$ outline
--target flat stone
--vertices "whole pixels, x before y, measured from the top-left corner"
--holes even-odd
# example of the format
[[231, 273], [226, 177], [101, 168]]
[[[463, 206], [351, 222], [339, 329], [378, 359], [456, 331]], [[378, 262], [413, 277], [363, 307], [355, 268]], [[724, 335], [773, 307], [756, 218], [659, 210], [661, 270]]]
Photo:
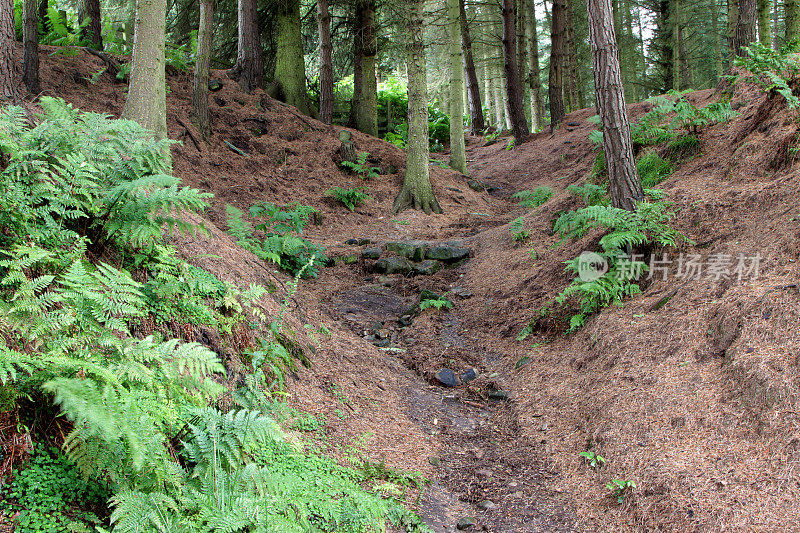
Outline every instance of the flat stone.
[[349, 239], [345, 241], [346, 246], [347, 245], [351, 245], [354, 246], [358, 245], [358, 239]]
[[472, 292], [462, 287], [458, 286], [455, 286], [451, 288], [450, 292], [456, 296], [463, 298], [470, 298], [473, 294]]
[[477, 507], [482, 510], [494, 510], [498, 508], [497, 504], [496, 504], [490, 500], [483, 500], [477, 504]]
[[412, 266], [408, 259], [401, 257], [390, 257], [377, 260], [373, 266], [374, 272], [389, 274], [409, 274], [412, 270]]
[[458, 375], [461, 381], [461, 382], [466, 383], [473, 380], [477, 378], [477, 374], [475, 370], [471, 368]]
[[469, 256], [470, 250], [457, 243], [446, 243], [433, 246], [427, 249], [425, 253], [425, 258], [447, 262], [455, 262], [463, 259]]
[[370, 244], [371, 244], [371, 240], [367, 238], [359, 238], [357, 241], [357, 245], [360, 246], [364, 246]]
[[465, 530], [473, 527], [477, 524], [473, 517], [463, 517], [457, 521], [456, 528], [459, 530]]
[[457, 376], [452, 370], [447, 368], [444, 368], [435, 373], [435, 377], [439, 383], [445, 386], [450, 387], [457, 387], [460, 383]]
[[345, 265], [349, 265], [356, 264], [358, 261], [358, 256], [353, 254], [342, 257], [342, 261]]
[[441, 262], [433, 260], [425, 260], [421, 262], [413, 265], [413, 270], [415, 274], [420, 275], [432, 275], [441, 270], [442, 266]]
[[407, 327], [411, 325], [413, 320], [413, 319], [410, 315], [406, 315], [401, 317], [398, 319], [398, 324], [402, 327]]
[[480, 182], [476, 180], [472, 179], [467, 180], [467, 185], [473, 190], [479, 192], [483, 192], [484, 190], [484, 185]]
[[382, 249], [375, 247], [371, 247], [363, 250], [361, 256], [366, 259], [379, 259], [382, 253]]
[[488, 395], [489, 399], [496, 400], [509, 400], [509, 394], [506, 390], [498, 389], [489, 391]]
[[386, 338], [382, 339], [375, 338], [375, 340], [371, 342], [374, 346], [382, 348], [383, 347], [388, 347], [391, 343], [390, 339]]
[[394, 241], [386, 243], [386, 249], [388, 251], [415, 261], [421, 261], [424, 257], [426, 249], [429, 243], [422, 241]]
[[475, 474], [479, 476], [487, 478], [491, 478], [493, 475], [493, 471], [489, 469], [478, 469], [480, 470], [476, 470]]

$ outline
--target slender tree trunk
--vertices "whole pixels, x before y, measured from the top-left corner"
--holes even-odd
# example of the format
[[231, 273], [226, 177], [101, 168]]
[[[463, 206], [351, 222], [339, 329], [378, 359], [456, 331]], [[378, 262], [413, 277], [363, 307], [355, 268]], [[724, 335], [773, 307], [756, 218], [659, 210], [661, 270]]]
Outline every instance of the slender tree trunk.
[[462, 174], [466, 173], [466, 162], [464, 128], [464, 65], [460, 40], [461, 34], [460, 0], [447, 0], [449, 41], [450, 51], [450, 82], [449, 86], [450, 92], [449, 98], [450, 102], [450, 158], [449, 163], [452, 168]]
[[534, 0], [527, 0], [526, 7], [528, 13], [526, 34], [527, 34], [529, 68], [528, 77], [528, 83], [531, 89], [531, 126], [534, 131], [539, 131], [542, 127], [543, 108], [542, 106], [538, 39], [538, 34]]
[[780, 42], [782, 37], [779, 34], [779, 28], [780, 12], [781, 0], [773, 0], [772, 17], [772, 49], [778, 51], [781, 47]]
[[393, 212], [397, 213], [407, 208], [421, 209], [426, 213], [442, 213], [441, 208], [434, 195], [430, 179], [427, 85], [425, 55], [423, 37], [424, 0], [407, 0], [408, 18], [407, 62], [408, 78], [408, 120], [409, 124], [407, 150], [407, 160], [404, 184], [393, 205]]
[[103, 45], [102, 42], [101, 12], [100, 0], [80, 0], [78, 14], [79, 23], [82, 25], [88, 21], [88, 24], [82, 28], [81, 33], [82, 39], [90, 43], [92, 48], [102, 50]]
[[492, 76], [493, 74], [489, 66], [490, 58], [485, 44], [483, 47], [483, 66], [482, 70], [483, 74], [484, 100], [486, 107], [486, 112], [485, 116], [486, 126], [489, 127], [496, 124], [493, 106], [493, 83]]
[[237, 61], [234, 67], [230, 72], [231, 77], [237, 80], [242, 89], [248, 93], [255, 89], [264, 87], [264, 64], [257, 10], [258, 6], [258, 0], [238, 0], [238, 36]]
[[23, 80], [29, 92], [35, 95], [40, 92], [39, 72], [38, 41], [38, 23], [37, 16], [38, 6], [36, 0], [23, 0]]
[[603, 131], [603, 143], [609, 177], [611, 198], [614, 207], [630, 210], [635, 209], [635, 202], [644, 198], [642, 187], [635, 167], [626, 103], [621, 79], [618, 50], [614, 29], [612, 9], [610, 0], [587, 0], [587, 9], [591, 44], [593, 51], [593, 63], [595, 86]]
[[577, 65], [577, 52], [575, 34], [575, 27], [576, 17], [574, 12], [572, 0], [567, 0], [566, 4], [567, 12], [566, 35], [566, 68], [568, 73], [566, 82], [567, 108], [569, 113], [580, 108], [580, 102], [578, 87], [580, 75]]
[[673, 30], [672, 37], [673, 35], [672, 51], [673, 63], [672, 70], [673, 90], [679, 91], [681, 87], [681, 50], [682, 46], [681, 39], [681, 0], [673, 0], [672, 14], [673, 18], [672, 23]]
[[516, 14], [516, 36], [517, 58], [518, 76], [523, 104], [523, 110], [525, 114], [528, 125], [532, 122], [528, 119], [528, 113], [530, 109], [529, 87], [528, 82], [528, 68], [529, 64], [527, 59], [528, 45], [526, 36], [527, 22], [528, 16], [526, 8], [527, 0], [514, 0], [514, 7]]
[[156, 139], [163, 139], [167, 137], [166, 116], [165, 39], [166, 0], [138, 0], [135, 22], [133, 55], [128, 94], [122, 114], [123, 118], [134, 120], [153, 133]]
[[0, 101], [11, 102], [15, 102], [18, 98], [18, 94], [14, 78], [15, 74], [13, 51], [15, 34], [14, 15], [14, 7], [13, 0], [0, 0]]
[[309, 102], [306, 87], [305, 63], [303, 53], [300, 13], [300, 0], [281, 0], [278, 6], [277, 21], [277, 44], [275, 74], [275, 80], [280, 87], [285, 102], [298, 108], [299, 111], [307, 115], [312, 115], [311, 106]]
[[764, 46], [770, 49], [772, 44], [771, 33], [771, 29], [770, 10], [771, 4], [770, 0], [757, 0], [757, 16], [758, 24], [759, 42]]
[[333, 72], [332, 53], [331, 30], [331, 18], [328, 4], [328, 0], [318, 0], [317, 5], [318, 27], [320, 46], [320, 119], [323, 123], [332, 124], [333, 120], [334, 97], [333, 90]]
[[717, 82], [721, 76], [723, 71], [722, 66], [722, 50], [721, 37], [719, 25], [719, 9], [718, 0], [710, 0], [712, 23], [712, 31], [714, 39], [714, 50], [715, 72]]
[[743, 49], [756, 40], [756, 31], [757, 25], [756, 21], [757, 7], [757, 0], [739, 0], [739, 9], [734, 44], [734, 51], [737, 56], [741, 56], [745, 54]]
[[785, 40], [786, 44], [790, 44], [793, 40], [800, 39], [800, 0], [784, 0], [785, 22]]
[[503, 35], [504, 67], [507, 86], [508, 112], [516, 146], [526, 141], [530, 134], [524, 111], [522, 92], [517, 61], [517, 34], [515, 26], [515, 17], [514, 0], [503, 0], [502, 16], [503, 20]]
[[737, 24], [739, 16], [739, 0], [728, 0], [728, 32], [729, 62], [728, 66], [732, 65], [732, 56], [735, 55]]
[[550, 129], [552, 133], [565, 116], [563, 93], [564, 62], [566, 42], [566, 0], [553, 0], [551, 32], [551, 52], [548, 91], [550, 112]]
[[350, 126], [370, 135], [377, 136], [377, 88], [376, 69], [377, 41], [375, 31], [375, 18], [376, 8], [374, 0], [358, 0], [356, 7], [356, 25], [354, 31], [354, 94], [351, 106]]
[[197, 38], [197, 49], [193, 85], [192, 103], [194, 120], [203, 137], [207, 139], [210, 133], [210, 119], [208, 103], [208, 87], [213, 35], [213, 22], [214, 0], [200, 0], [200, 17]]
[[503, 80], [501, 67], [493, 61], [492, 75], [493, 81], [495, 118], [495, 122], [498, 132], [507, 129], [506, 118], [506, 112], [504, 94]]
[[461, 35], [461, 43], [467, 87], [468, 98], [470, 117], [470, 129], [472, 134], [477, 135], [485, 129], [485, 125], [480, 92], [480, 87], [477, 76], [473, 54], [473, 47], [466, 12], [464, 0], [458, 0], [459, 6], [459, 16]]

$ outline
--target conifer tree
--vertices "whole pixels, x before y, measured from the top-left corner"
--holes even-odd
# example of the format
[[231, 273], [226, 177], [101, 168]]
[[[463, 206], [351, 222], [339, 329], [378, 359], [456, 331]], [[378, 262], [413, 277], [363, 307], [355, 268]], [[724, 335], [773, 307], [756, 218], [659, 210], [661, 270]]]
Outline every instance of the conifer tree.
[[450, 130], [450, 157], [449, 164], [455, 170], [462, 173], [466, 173], [466, 161], [463, 117], [464, 113], [464, 65], [462, 57], [462, 50], [460, 41], [461, 29], [459, 0], [447, 0], [449, 44], [450, 52], [450, 82], [449, 86]]
[[16, 101], [18, 96], [14, 76], [15, 69], [14, 67], [13, 46], [15, 29], [14, 28], [14, 5], [13, 0], [0, 0], [0, 100], [7, 101]]

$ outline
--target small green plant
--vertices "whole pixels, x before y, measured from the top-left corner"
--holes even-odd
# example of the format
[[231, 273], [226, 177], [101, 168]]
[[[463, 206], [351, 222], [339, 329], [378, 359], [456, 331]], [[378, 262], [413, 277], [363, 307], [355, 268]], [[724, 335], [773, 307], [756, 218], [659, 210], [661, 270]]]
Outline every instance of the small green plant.
[[622, 504], [624, 501], [626, 496], [630, 495], [637, 485], [632, 480], [618, 479], [614, 479], [606, 484], [606, 488], [610, 491], [612, 497], [616, 498], [618, 504]]
[[665, 160], [654, 151], [649, 151], [637, 159], [636, 165], [640, 180], [643, 188], [650, 188], [654, 187], [663, 181], [672, 173], [673, 169], [669, 161]]
[[593, 468], [599, 468], [603, 466], [606, 462], [605, 458], [599, 455], [592, 451], [583, 451], [585, 452], [580, 452], [580, 456], [584, 458], [589, 466]]
[[515, 139], [510, 139], [507, 143], [505, 150], [508, 151], [512, 150], [515, 146]]
[[523, 217], [519, 217], [510, 222], [510, 230], [513, 241], [518, 244], [525, 242], [530, 236], [530, 232], [524, 229], [524, 221]]
[[348, 189], [340, 187], [332, 187], [325, 192], [326, 196], [332, 197], [340, 202], [352, 212], [354, 211], [356, 207], [368, 199], [373, 199], [366, 193], [367, 187], [359, 187]]
[[437, 298], [427, 298], [420, 301], [419, 306], [420, 312], [426, 309], [433, 308], [438, 310], [445, 309], [449, 309], [453, 308], [453, 302], [442, 296]]
[[587, 206], [600, 205], [607, 205], [611, 202], [608, 197], [607, 188], [606, 184], [599, 185], [589, 182], [580, 185], [576, 184], [569, 185], [566, 190], [572, 194], [572, 195], [582, 200]]
[[800, 107], [800, 99], [794, 93], [789, 85], [789, 79], [800, 72], [800, 65], [795, 55], [800, 47], [800, 43], [796, 41], [777, 51], [758, 42], [753, 43], [748, 47], [744, 47], [745, 55], [734, 59], [734, 65], [745, 68], [752, 74], [748, 79], [757, 83], [766, 91], [774, 91], [785, 98], [789, 107], [794, 109]]
[[552, 188], [547, 186], [541, 186], [532, 191], [528, 190], [520, 191], [512, 195], [512, 198], [520, 200], [518, 204], [520, 207], [531, 208], [539, 207], [545, 203], [553, 196], [554, 192]]
[[683, 135], [673, 139], [668, 142], [666, 151], [667, 155], [671, 160], [676, 161], [687, 159], [699, 153], [700, 149], [700, 141], [698, 137], [694, 135]]
[[497, 132], [490, 133], [485, 135], [485, 141], [489, 143], [493, 142], [503, 133], [500, 131], [495, 131]]
[[362, 152], [358, 154], [356, 162], [346, 161], [342, 161], [341, 165], [352, 170], [362, 179], [375, 178], [379, 177], [380, 167], [369, 166], [367, 162], [369, 156], [369, 152]]

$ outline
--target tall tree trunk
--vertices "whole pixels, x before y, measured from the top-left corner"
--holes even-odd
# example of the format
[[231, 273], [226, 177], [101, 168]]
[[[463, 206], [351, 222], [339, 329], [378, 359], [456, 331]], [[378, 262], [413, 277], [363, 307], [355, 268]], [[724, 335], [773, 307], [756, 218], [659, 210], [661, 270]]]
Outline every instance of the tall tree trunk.
[[772, 15], [772, 48], [777, 51], [780, 50], [781, 46], [780, 42], [782, 37], [779, 35], [780, 13], [781, 0], [773, 0]]
[[101, 9], [100, 0], [80, 0], [79, 4], [78, 15], [79, 22], [82, 26], [81, 33], [81, 38], [90, 43], [91, 47], [102, 51], [102, 40]]
[[258, 6], [258, 0], [238, 0], [238, 34], [237, 61], [234, 67], [230, 72], [231, 77], [237, 80], [242, 89], [248, 93], [255, 89], [264, 87], [264, 64], [257, 10]]
[[14, 58], [13, 53], [15, 33], [14, 12], [14, 5], [13, 0], [0, 0], [0, 101], [15, 102], [18, 98], [18, 94], [14, 78], [15, 77]]
[[23, 80], [29, 92], [36, 95], [40, 92], [39, 72], [38, 41], [38, 26], [37, 13], [38, 9], [37, 0], [23, 0]]
[[193, 86], [192, 103], [194, 120], [203, 137], [207, 139], [210, 133], [210, 120], [208, 102], [208, 87], [213, 35], [213, 22], [214, 0], [200, 0], [200, 17], [197, 38], [197, 47]]
[[530, 125], [530, 120], [528, 120], [528, 113], [530, 109], [530, 100], [528, 94], [528, 62], [527, 58], [528, 48], [526, 33], [528, 15], [525, 7], [528, 0], [514, 0], [514, 7], [516, 15], [516, 36], [517, 58], [518, 76], [523, 104], [523, 110], [525, 114], [527, 123]]
[[331, 18], [329, 9], [328, 0], [317, 0], [317, 6], [318, 28], [320, 44], [320, 73], [319, 77], [320, 89], [320, 114], [319, 118], [323, 123], [332, 124], [334, 103], [333, 82], [332, 46], [331, 37]]
[[771, 4], [770, 0], [758, 0], [757, 5], [757, 16], [758, 24], [759, 42], [764, 46], [770, 49], [772, 44], [771, 33], [771, 14], [770, 10]]
[[719, 7], [718, 0], [710, 0], [712, 24], [712, 31], [714, 39], [714, 50], [715, 72], [715, 79], [718, 81], [722, 75], [723, 70], [722, 67], [722, 48], [720, 31], [719, 26]]
[[548, 91], [551, 121], [550, 126], [551, 134], [565, 117], [563, 93], [564, 64], [566, 43], [566, 19], [567, 9], [566, 0], [553, 0], [551, 32], [551, 52]]
[[642, 187], [635, 167], [629, 123], [620, 70], [618, 49], [614, 29], [612, 10], [610, 0], [587, 0], [587, 9], [591, 44], [593, 51], [593, 63], [595, 86], [603, 131], [603, 144], [609, 178], [612, 203], [614, 207], [630, 210], [635, 209], [635, 202], [644, 198]]
[[737, 25], [739, 17], [739, 0], [727, 0], [728, 4], [728, 26], [727, 30], [729, 54], [728, 55], [728, 68], [732, 63], [732, 56], [735, 55]]
[[734, 51], [737, 56], [741, 56], [745, 54], [743, 49], [756, 40], [756, 30], [757, 26], [756, 22], [757, 4], [757, 0], [739, 0], [739, 6], [734, 45]]
[[450, 92], [449, 98], [450, 102], [450, 156], [449, 165], [455, 170], [462, 173], [466, 173], [466, 161], [464, 131], [464, 68], [460, 39], [461, 33], [460, 0], [447, 0], [448, 23], [450, 54], [450, 82], [449, 86]]
[[421, 209], [426, 213], [442, 213], [441, 208], [434, 195], [430, 179], [427, 85], [423, 27], [424, 7], [424, 0], [407, 0], [406, 4], [408, 12], [407, 68], [408, 72], [408, 130], [407, 159], [404, 184], [393, 205], [393, 213], [397, 213], [407, 208]]
[[492, 71], [489, 65], [490, 62], [487, 45], [483, 45], [482, 50], [483, 51], [482, 58], [483, 67], [482, 68], [483, 76], [484, 100], [486, 107], [486, 112], [485, 116], [486, 126], [489, 127], [496, 125], [494, 107]]
[[505, 104], [502, 71], [500, 66], [493, 59], [492, 72], [492, 77], [494, 98], [495, 124], [499, 132], [507, 128], [506, 119], [506, 108]]
[[285, 102], [298, 108], [298, 110], [307, 115], [312, 115], [311, 106], [309, 102], [306, 87], [306, 79], [302, 40], [300, 12], [300, 0], [281, 0], [278, 6], [277, 21], [277, 44], [275, 74], [275, 80], [279, 85]]
[[503, 0], [502, 16], [503, 20], [503, 36], [504, 66], [507, 88], [508, 113], [516, 145], [520, 145], [526, 141], [530, 134], [524, 111], [522, 92], [517, 61], [517, 34], [515, 26], [515, 17], [514, 0]]
[[681, 36], [681, 0], [673, 0], [672, 15], [673, 40], [672, 45], [672, 51], [673, 63], [672, 70], [673, 90], [679, 91], [681, 87], [681, 51], [682, 47]]
[[534, 131], [540, 130], [542, 126], [543, 109], [542, 105], [538, 40], [538, 34], [534, 0], [526, 0], [526, 9], [528, 13], [526, 28], [529, 67], [528, 72], [528, 83], [531, 90], [531, 126]]
[[138, 0], [135, 21], [133, 54], [128, 93], [122, 117], [136, 121], [145, 128], [153, 132], [156, 139], [163, 139], [167, 137], [166, 115], [165, 48], [165, 32], [166, 0]]
[[356, 4], [356, 25], [354, 31], [354, 93], [351, 108], [350, 125], [361, 131], [370, 135], [377, 136], [377, 90], [376, 67], [377, 43], [375, 31], [375, 18], [376, 8], [374, 0], [358, 0]]
[[793, 40], [800, 39], [800, 0], [784, 0], [785, 22], [785, 40], [786, 44], [790, 44]]
[[470, 118], [470, 129], [472, 134], [477, 135], [485, 129], [485, 125], [480, 92], [480, 87], [474, 62], [473, 49], [468, 20], [466, 14], [465, 4], [464, 0], [458, 0], [459, 6], [459, 19], [460, 23], [462, 52], [464, 60], [464, 69], [466, 78]]
[[41, 0], [41, 1], [38, 8], [39, 18], [41, 21], [45, 21], [47, 17], [48, 13], [49, 3], [48, 5], [48, 0]]

